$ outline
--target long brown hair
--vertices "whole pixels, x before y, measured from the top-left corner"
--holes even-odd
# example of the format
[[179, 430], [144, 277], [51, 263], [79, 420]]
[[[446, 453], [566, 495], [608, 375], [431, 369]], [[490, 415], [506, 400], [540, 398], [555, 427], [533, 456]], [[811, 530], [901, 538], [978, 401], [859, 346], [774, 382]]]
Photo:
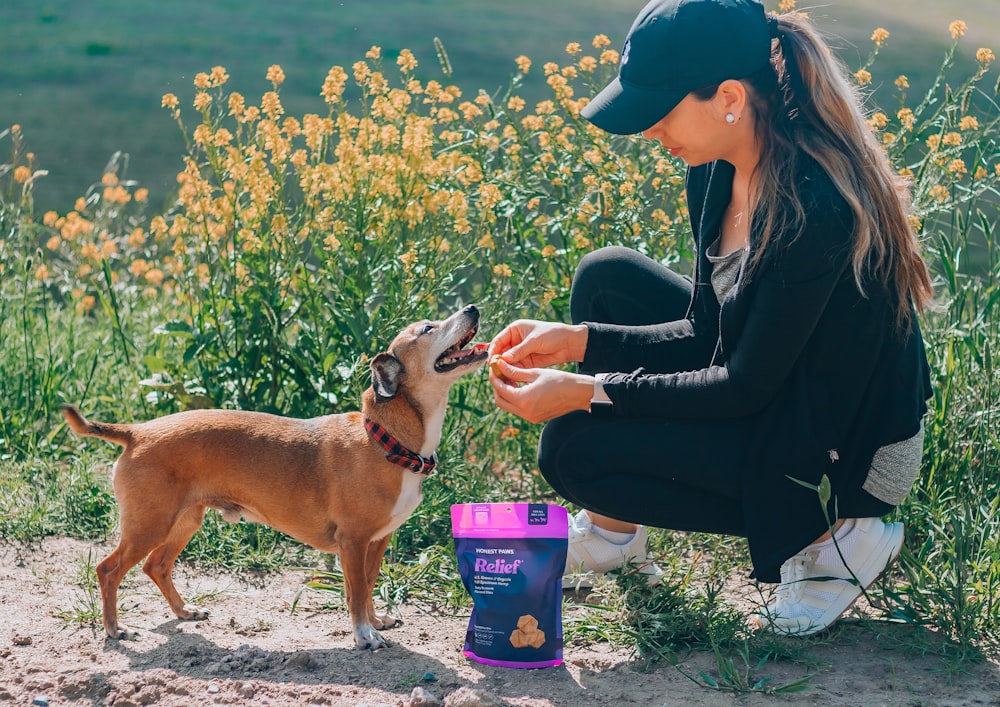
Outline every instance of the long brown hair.
[[[806, 218], [798, 191], [800, 163], [794, 155], [805, 153], [823, 168], [853, 211], [855, 235], [852, 260], [854, 280], [863, 295], [874, 277], [894, 295], [896, 326], [908, 331], [914, 307], [921, 312], [933, 296], [930, 275], [920, 252], [919, 242], [910, 225], [910, 185], [894, 170], [864, 115], [861, 99], [843, 63], [837, 59], [814, 25], [803, 15], [795, 12], [771, 16], [772, 34], [776, 34], [771, 65], [741, 80], [748, 89], [749, 105], [754, 114], [756, 135], [761, 153], [755, 176], [754, 212], [760, 216], [759, 247], [750, 266], [757, 266], [774, 233], [800, 233]], [[714, 95], [717, 85], [694, 93], [704, 100]]]

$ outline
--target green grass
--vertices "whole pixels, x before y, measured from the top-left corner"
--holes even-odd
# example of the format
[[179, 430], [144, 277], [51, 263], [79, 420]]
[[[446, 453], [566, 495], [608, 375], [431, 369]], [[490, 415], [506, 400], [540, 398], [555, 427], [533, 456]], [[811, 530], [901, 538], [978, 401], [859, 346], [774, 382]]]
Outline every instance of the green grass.
[[[282, 93], [289, 112], [301, 113], [315, 100], [317, 88], [331, 65], [351, 66], [372, 45], [380, 45], [390, 58], [406, 47], [418, 56], [424, 78], [439, 77], [432, 40], [439, 36], [451, 57], [455, 82], [469, 96], [482, 89], [492, 93], [508, 85], [516, 55], [525, 54], [537, 63], [560, 59], [568, 41], [587, 43], [597, 33], [607, 34], [619, 49], [630, 22], [642, 3], [635, 0], [583, 0], [561, 5], [516, 0], [500, 3], [458, 2], [454, 0], [401, 0], [390, 5], [360, 0], [333, 3], [177, 0], [173, 2], [108, 0], [50, 0], [40, 3], [4, 3], [0, 8], [0, 39], [5, 59], [0, 68], [0, 129], [16, 123], [24, 128], [40, 167], [50, 172], [34, 191], [39, 209], [65, 210], [99, 178], [110, 157], [119, 150], [130, 155], [128, 175], [151, 189], [153, 204], [164, 205], [171, 197], [184, 143], [160, 103], [163, 93], [175, 92], [186, 106], [193, 95], [191, 80], [196, 72], [223, 64], [234, 77], [233, 89], [257, 96], [268, 65], [282, 64], [288, 79]], [[867, 53], [868, 37], [876, 26], [883, 25], [893, 33], [880, 61], [887, 79], [907, 72], [916, 91], [927, 85], [950, 41], [946, 25], [959, 16], [971, 26], [962, 51], [966, 57], [1000, 37], [1000, 23], [993, 0], [970, 0], [958, 8], [927, 1], [892, 0], [874, 5], [864, 0], [842, 0], [810, 10], [825, 30], [839, 37], [845, 61], [856, 66]], [[537, 73], [526, 83], [525, 95], [532, 99], [544, 95], [546, 88]]]

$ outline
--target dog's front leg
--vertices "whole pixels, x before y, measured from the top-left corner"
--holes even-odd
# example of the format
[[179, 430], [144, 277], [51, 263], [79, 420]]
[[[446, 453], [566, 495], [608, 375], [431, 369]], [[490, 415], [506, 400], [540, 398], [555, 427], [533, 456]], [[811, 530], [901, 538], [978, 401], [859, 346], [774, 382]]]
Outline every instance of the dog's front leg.
[[[367, 585], [373, 589], [377, 583], [380, 570], [386, 549], [390, 539], [391, 534], [374, 541], [370, 544], [367, 556]], [[393, 628], [402, 624], [402, 620], [387, 614], [380, 614], [376, 612], [371, 590], [367, 595], [368, 601], [367, 610], [371, 622], [376, 628], [383, 629]]]
[[368, 557], [370, 546], [368, 539], [340, 539], [340, 558], [345, 580], [348, 608], [352, 621], [356, 645], [361, 648], [374, 650], [385, 646], [386, 642], [372, 624], [373, 609], [369, 614], [369, 606], [373, 606], [371, 595], [375, 584], [368, 579]]

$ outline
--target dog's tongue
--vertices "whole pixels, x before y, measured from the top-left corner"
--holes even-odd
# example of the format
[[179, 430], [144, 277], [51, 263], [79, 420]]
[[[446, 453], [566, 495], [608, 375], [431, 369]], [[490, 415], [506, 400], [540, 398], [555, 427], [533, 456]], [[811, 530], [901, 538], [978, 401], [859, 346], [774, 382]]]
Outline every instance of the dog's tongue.
[[453, 359], [457, 359], [479, 354], [484, 354], [488, 349], [488, 343], [476, 343], [471, 345], [471, 347], [457, 351], [451, 356]]

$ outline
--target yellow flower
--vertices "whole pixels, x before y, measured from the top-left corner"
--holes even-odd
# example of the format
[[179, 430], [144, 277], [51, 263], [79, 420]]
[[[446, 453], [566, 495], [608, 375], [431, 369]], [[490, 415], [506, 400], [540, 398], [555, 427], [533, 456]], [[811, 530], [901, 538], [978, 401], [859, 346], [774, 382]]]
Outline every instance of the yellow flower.
[[783, 13], [787, 13], [794, 10], [796, 5], [795, 0], [782, 0], [779, 4], [779, 11]]
[[610, 45], [610, 39], [606, 35], [602, 34], [598, 34], [593, 38], [592, 45], [597, 49], [602, 49], [602, 48]]
[[597, 66], [597, 60], [591, 56], [583, 56], [578, 63], [578, 67], [580, 71], [589, 73], [594, 71]]
[[527, 74], [530, 69], [531, 65], [531, 60], [527, 56], [521, 55], [514, 59], [519, 71], [524, 74]]
[[864, 86], [870, 84], [872, 80], [872, 76], [870, 72], [864, 69], [862, 69], [853, 74], [860, 86]]
[[273, 91], [269, 91], [262, 96], [261, 103], [261, 108], [265, 114], [274, 119], [283, 114], [284, 110], [277, 93]]
[[53, 236], [47, 240], [46, 244], [46, 248], [51, 251], [56, 251], [63, 241], [59, 236]]
[[487, 233], [487, 234], [481, 237], [477, 243], [477, 247], [488, 249], [496, 249], [496, 244], [491, 234]]
[[193, 104], [194, 108], [200, 111], [210, 105], [212, 101], [212, 96], [202, 91], [197, 93], [194, 99]]
[[885, 127], [888, 123], [888, 118], [884, 113], [880, 112], [875, 112], [869, 120], [869, 124], [876, 129], [881, 129]]
[[204, 72], [200, 72], [196, 74], [193, 82], [195, 87], [199, 89], [205, 89], [210, 87], [210, 78], [208, 74]]
[[14, 178], [17, 183], [24, 183], [31, 178], [31, 171], [28, 167], [21, 165], [15, 168], [13, 175]]
[[167, 93], [162, 96], [161, 102], [161, 107], [173, 109], [177, 107], [179, 103], [179, 101], [176, 95], [172, 93]]
[[950, 193], [948, 188], [942, 185], [934, 185], [929, 189], [928, 194], [939, 202], [943, 203], [948, 200]]
[[600, 56], [600, 62], [603, 66], [603, 64], [617, 64], [619, 60], [619, 54], [616, 50], [607, 49], [602, 52]]
[[990, 48], [979, 48], [976, 53], [976, 59], [981, 63], [985, 65], [990, 63], [995, 60], [995, 56], [993, 52]]
[[913, 111], [909, 108], [904, 108], [897, 112], [897, 118], [905, 129], [911, 129], [915, 119]]
[[472, 102], [466, 101], [458, 105], [458, 109], [463, 115], [466, 121], [471, 121], [483, 114], [482, 110]]
[[941, 139], [940, 135], [935, 134], [928, 137], [926, 142], [927, 146], [932, 152], [937, 150], [940, 144]]
[[921, 230], [923, 225], [921, 219], [912, 215], [908, 217], [909, 224], [914, 233], [919, 233]]
[[572, 42], [567, 45], [565, 50], [569, 55], [574, 56], [582, 51], [581, 45], [577, 42]]
[[54, 211], [49, 211], [44, 214], [43, 219], [43, 224], [48, 227], [54, 227], [58, 219], [58, 214]]
[[974, 177], [977, 181], [985, 179], [988, 175], [987, 170], [981, 165], [977, 167], [977, 168], [974, 174]]
[[956, 20], [950, 23], [949, 28], [950, 33], [953, 40], [957, 40], [965, 34], [968, 28], [967, 24], [961, 20]]
[[519, 112], [524, 109], [525, 105], [525, 101], [521, 98], [517, 96], [512, 96], [509, 100], [507, 104], [507, 108], [515, 112]]
[[134, 199], [138, 202], [144, 202], [148, 200], [149, 190], [146, 188], [140, 188], [135, 191], [134, 195]]
[[275, 64], [268, 67], [266, 74], [266, 80], [272, 83], [276, 87], [285, 81], [285, 75], [280, 65]]
[[92, 295], [87, 295], [82, 297], [77, 306], [77, 309], [80, 314], [89, 314], [94, 308], [96, 304], [96, 298]]
[[134, 259], [130, 266], [130, 272], [135, 276], [140, 276], [152, 268], [151, 264], [147, 261], [143, 259]]
[[224, 67], [220, 66], [216, 66], [212, 68], [210, 78], [212, 87], [216, 87], [221, 86], [229, 80], [229, 76]]
[[876, 28], [871, 36], [871, 40], [875, 42], [876, 46], [880, 47], [883, 43], [891, 35], [885, 28], [880, 27]]
[[962, 140], [962, 136], [957, 132], [947, 132], [943, 137], [941, 142], [946, 146], [957, 146], [961, 144]]
[[512, 276], [512, 271], [511, 267], [507, 264], [499, 264], [493, 267], [494, 274], [498, 276], [508, 278]]
[[155, 268], [151, 268], [144, 273], [145, 278], [148, 283], [154, 286], [161, 286], [165, 276], [162, 270]]
[[365, 54], [366, 58], [374, 61], [379, 59], [381, 56], [381, 47], [373, 45]]
[[556, 246], [549, 244], [542, 248], [541, 253], [542, 257], [546, 258], [550, 258], [555, 256], [557, 252]]
[[402, 49], [399, 55], [396, 62], [403, 72], [411, 72], [418, 66], [418, 62], [412, 52], [408, 49]]
[[909, 88], [909, 83], [907, 75], [900, 75], [895, 81], [896, 87], [901, 90]]
[[979, 128], [979, 123], [976, 117], [972, 116], [964, 116], [960, 121], [959, 126], [961, 130], [975, 130]]
[[962, 175], [967, 172], [967, 168], [964, 161], [956, 158], [951, 161], [948, 165], [948, 171], [954, 174], [958, 175]]
[[322, 87], [321, 94], [327, 103], [334, 103], [339, 101], [343, 93], [347, 79], [347, 75], [343, 68], [339, 66], [334, 66], [329, 71]]

